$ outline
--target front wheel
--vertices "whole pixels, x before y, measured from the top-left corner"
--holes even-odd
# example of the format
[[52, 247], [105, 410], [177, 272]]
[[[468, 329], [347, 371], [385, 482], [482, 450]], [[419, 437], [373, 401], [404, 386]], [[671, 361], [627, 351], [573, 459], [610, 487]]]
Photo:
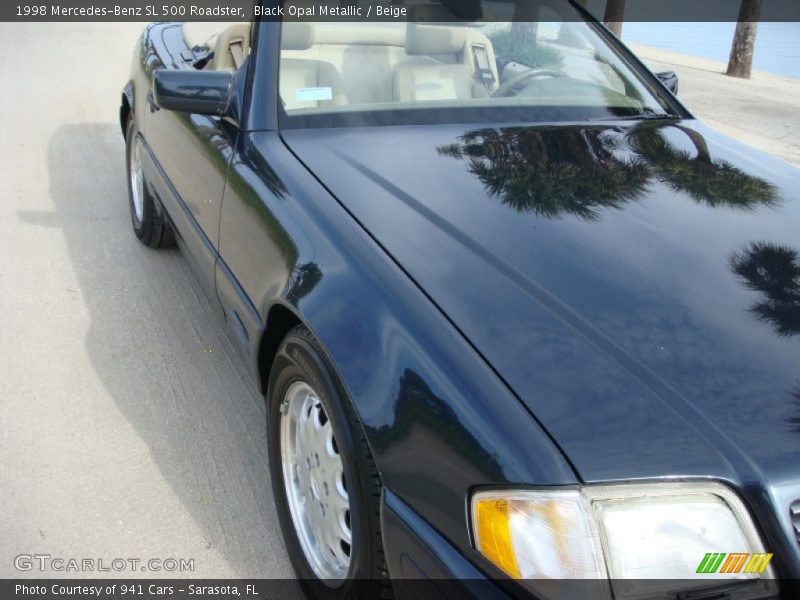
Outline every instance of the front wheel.
[[271, 476], [278, 512], [289, 557], [307, 595], [312, 598], [391, 598], [391, 590], [382, 549], [379, 516], [381, 484], [379, 476], [358, 420], [321, 349], [306, 328], [298, 327], [288, 334], [280, 348], [271, 371], [268, 395], [268, 434]]
[[174, 236], [170, 225], [166, 220], [150, 191], [143, 171], [144, 144], [135, 124], [135, 120], [132, 116], [128, 122], [126, 133], [126, 156], [128, 180], [129, 201], [133, 230], [142, 243], [152, 248], [166, 247], [174, 245]]

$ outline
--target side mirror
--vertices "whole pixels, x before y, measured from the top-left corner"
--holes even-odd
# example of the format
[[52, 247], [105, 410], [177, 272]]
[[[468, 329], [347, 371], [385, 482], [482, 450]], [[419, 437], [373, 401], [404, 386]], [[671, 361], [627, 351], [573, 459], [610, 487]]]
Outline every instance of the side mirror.
[[209, 115], [224, 116], [229, 106], [233, 88], [233, 72], [223, 71], [171, 70], [161, 69], [154, 76], [154, 95], [153, 99], [157, 107], [166, 110]]
[[677, 96], [678, 92], [679, 82], [677, 75], [674, 71], [666, 71], [662, 72], [656, 73], [656, 77], [675, 95]]

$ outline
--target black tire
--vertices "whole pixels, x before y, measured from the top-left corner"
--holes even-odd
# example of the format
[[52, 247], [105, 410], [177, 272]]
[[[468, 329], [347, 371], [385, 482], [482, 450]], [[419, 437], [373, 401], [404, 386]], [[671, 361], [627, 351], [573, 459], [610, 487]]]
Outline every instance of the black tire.
[[132, 115], [128, 121], [126, 133], [126, 175], [129, 197], [129, 205], [133, 230], [139, 240], [148, 247], [155, 248], [169, 247], [175, 245], [175, 238], [171, 226], [167, 221], [162, 209], [149, 190], [146, 179], [144, 183], [142, 197], [143, 203], [142, 219], [138, 218], [135, 208], [131, 174], [131, 163], [134, 144], [141, 143], [135, 120]]
[[[380, 524], [381, 481], [362, 429], [353, 408], [321, 348], [308, 330], [300, 326], [292, 330], [281, 344], [271, 370], [267, 398], [267, 424], [271, 479], [284, 539], [290, 560], [304, 592], [312, 599], [371, 599], [392, 598], [392, 591], [383, 553]], [[346, 579], [333, 589], [317, 578], [302, 549], [289, 508], [282, 468], [280, 435], [281, 405], [289, 387], [299, 381], [305, 382], [314, 389], [331, 424], [343, 465], [350, 505], [350, 520], [352, 539], [349, 570]]]

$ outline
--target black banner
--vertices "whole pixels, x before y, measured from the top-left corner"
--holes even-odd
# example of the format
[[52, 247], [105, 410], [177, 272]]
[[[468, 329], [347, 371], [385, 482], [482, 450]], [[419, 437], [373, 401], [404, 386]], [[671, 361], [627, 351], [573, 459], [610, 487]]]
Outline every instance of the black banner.
[[[700, 580], [559, 580], [493, 581], [486, 579], [401, 579], [391, 582], [395, 599], [426, 600], [452, 598], [481, 600], [531, 596], [546, 600], [612, 600], [612, 591], [625, 597], [682, 598], [689, 600], [707, 600], [713, 598], [724, 598], [731, 600], [761, 598], [797, 598], [800, 591], [797, 580], [742, 579], [736, 580], [721, 578]], [[183, 600], [208, 599], [231, 600], [300, 600], [305, 598], [302, 581], [270, 579], [51, 579], [2, 579], [0, 583], [0, 599], [5, 600]], [[367, 586], [367, 580], [349, 582], [351, 590], [359, 594], [358, 585]]]
[[83, 600], [87, 599], [118, 600], [128, 599], [149, 600], [192, 600], [210, 598], [222, 600], [298, 600], [304, 597], [298, 582], [293, 580], [224, 580], [116, 579], [19, 579], [15, 580], [0, 580], [0, 597], [4, 600], [16, 599], [43, 600]]
[[[98, 0], [5, 0], [0, 5], [0, 21], [34, 22], [193, 21], [304, 20], [318, 22], [356, 22], [363, 21], [386, 22], [402, 22], [414, 18], [414, 3], [403, 0], [260, 0], [112, 0], [105, 2]], [[741, 0], [624, 0], [624, 22], [730, 22], [738, 20]], [[536, 14], [536, 5], [571, 2], [571, 0], [494, 0], [488, 3], [481, 0], [437, 0], [430, 3], [442, 5], [442, 10], [437, 12], [437, 21], [478, 20], [499, 21], [530, 20], [530, 14]], [[759, 21], [800, 22], [800, 0], [764, 0]], [[582, 3], [591, 14], [602, 20], [608, 0], [588, 0]], [[576, 10], [574, 18], [581, 18]]]

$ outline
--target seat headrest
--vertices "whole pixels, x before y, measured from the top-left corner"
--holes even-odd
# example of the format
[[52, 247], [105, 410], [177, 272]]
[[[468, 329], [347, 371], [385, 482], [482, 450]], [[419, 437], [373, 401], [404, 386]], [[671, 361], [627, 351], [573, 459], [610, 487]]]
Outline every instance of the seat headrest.
[[402, 22], [389, 22], [385, 23], [375, 22], [319, 22], [314, 24], [314, 43], [322, 45], [349, 45], [388, 46], [403, 47], [405, 43], [406, 31], [406, 24]]
[[313, 46], [314, 42], [314, 28], [312, 24], [307, 22], [284, 22], [282, 26], [281, 41], [281, 49], [286, 50], [307, 50]]
[[406, 53], [410, 55], [437, 55], [452, 54], [462, 51], [466, 42], [466, 28], [457, 26], [450, 26], [443, 24], [432, 24], [408, 23], [406, 37]]

